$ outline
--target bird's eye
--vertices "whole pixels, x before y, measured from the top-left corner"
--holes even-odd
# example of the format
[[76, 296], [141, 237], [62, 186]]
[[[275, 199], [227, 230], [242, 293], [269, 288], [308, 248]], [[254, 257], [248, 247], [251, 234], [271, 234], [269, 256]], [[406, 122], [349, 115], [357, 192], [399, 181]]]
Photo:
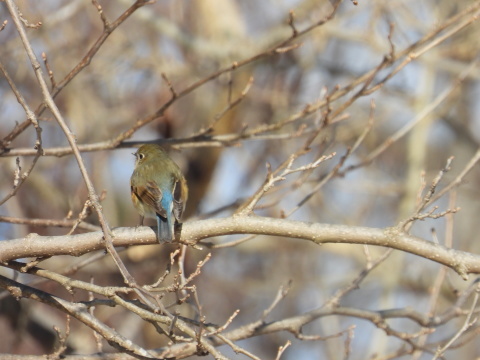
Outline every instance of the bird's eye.
[[138, 155], [138, 159], [141, 160], [143, 160], [145, 156], [143, 153], [139, 153]]

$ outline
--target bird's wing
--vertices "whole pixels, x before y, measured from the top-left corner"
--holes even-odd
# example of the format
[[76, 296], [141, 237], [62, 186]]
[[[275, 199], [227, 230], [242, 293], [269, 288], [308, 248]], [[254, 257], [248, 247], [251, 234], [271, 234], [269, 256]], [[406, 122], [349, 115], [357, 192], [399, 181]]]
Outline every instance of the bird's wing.
[[173, 213], [178, 222], [179, 221], [180, 221], [182, 215], [185, 208], [185, 204], [187, 196], [187, 191], [186, 184], [180, 180], [181, 181], [176, 181], [174, 184], [174, 188], [173, 192], [174, 196], [173, 209]]
[[166, 212], [161, 205], [161, 201], [163, 196], [161, 189], [157, 186], [155, 182], [148, 181], [146, 186], [132, 186], [132, 190], [135, 195], [142, 201], [147, 205], [154, 209], [156, 213], [157, 213], [163, 217], [166, 217]]

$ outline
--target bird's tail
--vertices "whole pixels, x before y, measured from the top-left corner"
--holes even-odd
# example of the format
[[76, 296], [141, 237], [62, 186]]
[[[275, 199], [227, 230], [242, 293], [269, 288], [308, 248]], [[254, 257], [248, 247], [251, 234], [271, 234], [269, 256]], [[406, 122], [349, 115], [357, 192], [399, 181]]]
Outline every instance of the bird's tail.
[[167, 212], [167, 218], [162, 217], [158, 214], [156, 215], [157, 219], [157, 232], [158, 240], [161, 244], [163, 242], [167, 242], [169, 243], [173, 241], [174, 237], [174, 221], [173, 221], [171, 212]]

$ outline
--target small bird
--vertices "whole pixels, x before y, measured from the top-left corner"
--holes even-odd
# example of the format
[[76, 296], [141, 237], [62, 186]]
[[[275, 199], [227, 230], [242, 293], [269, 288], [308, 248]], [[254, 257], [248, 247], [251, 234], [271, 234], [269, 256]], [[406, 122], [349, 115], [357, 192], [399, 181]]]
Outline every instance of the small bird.
[[140, 216], [140, 225], [143, 225], [143, 220], [145, 216], [157, 217], [157, 236], [159, 242], [171, 242], [175, 237], [175, 224], [179, 222], [185, 207], [188, 195], [188, 189], [186, 181], [180, 169], [177, 165], [159, 145], [155, 144], [145, 144], [140, 147], [137, 152], [133, 154], [136, 158], [135, 163], [135, 168], [130, 180], [131, 186], [131, 195], [132, 201]]

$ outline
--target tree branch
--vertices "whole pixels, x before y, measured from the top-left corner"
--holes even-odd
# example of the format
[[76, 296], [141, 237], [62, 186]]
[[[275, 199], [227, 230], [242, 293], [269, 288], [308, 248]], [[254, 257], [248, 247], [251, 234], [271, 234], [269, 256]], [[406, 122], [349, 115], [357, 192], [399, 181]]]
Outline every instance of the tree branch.
[[[192, 245], [198, 244], [200, 240], [212, 237], [236, 234], [258, 234], [294, 238], [312, 241], [317, 244], [332, 243], [343, 243], [373, 245], [391, 248], [410, 253], [444, 265], [454, 270], [466, 280], [468, 274], [480, 273], [480, 255], [452, 249], [443, 246], [405, 233], [397, 228], [375, 228], [340, 225], [323, 224], [253, 216], [236, 216], [230, 217], [188, 222], [183, 223], [180, 242]], [[37, 234], [31, 234], [24, 238], [8, 240], [0, 242], [0, 262], [4, 263], [13, 260], [26, 257], [40, 257], [60, 255], [67, 255], [78, 256], [94, 251], [104, 249], [103, 232], [92, 232], [83, 234], [68, 236], [41, 236]], [[154, 230], [147, 227], [137, 228], [117, 228], [113, 230], [114, 246], [124, 246], [156, 244], [157, 242]]]

